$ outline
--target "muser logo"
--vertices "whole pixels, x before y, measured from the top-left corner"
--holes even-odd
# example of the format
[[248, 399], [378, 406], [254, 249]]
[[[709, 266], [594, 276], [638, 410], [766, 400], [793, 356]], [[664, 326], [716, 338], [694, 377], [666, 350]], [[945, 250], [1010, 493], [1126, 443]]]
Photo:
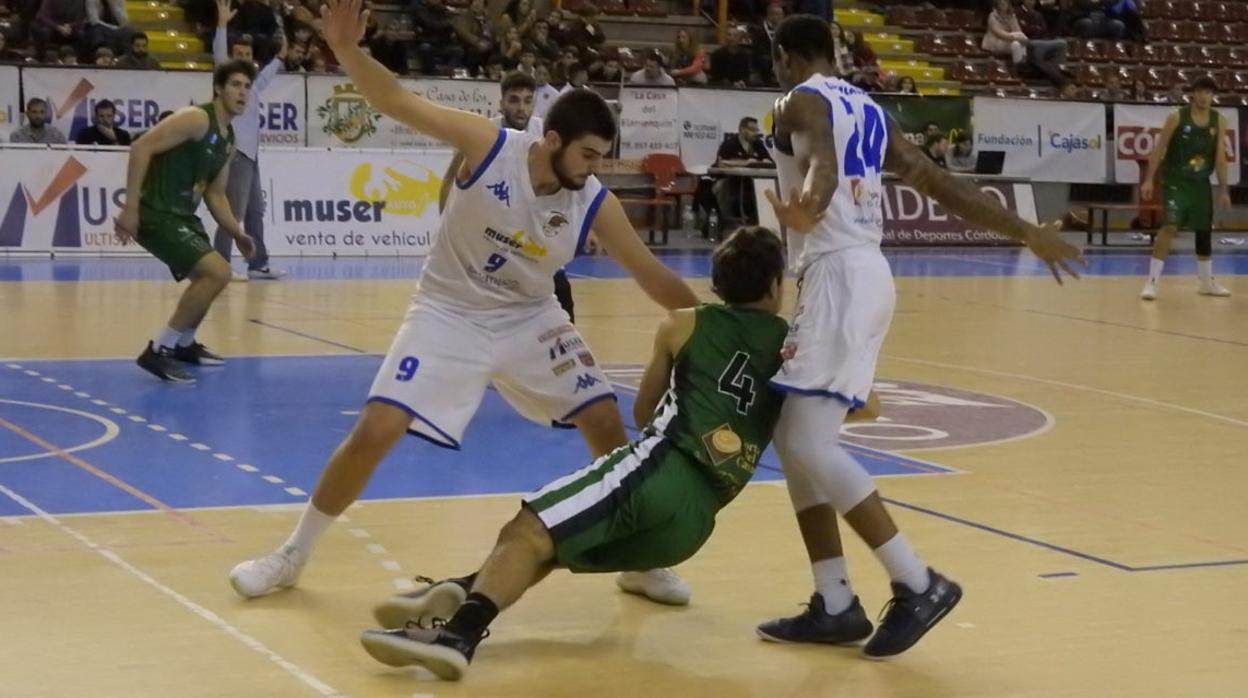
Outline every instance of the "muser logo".
[[334, 94], [316, 109], [323, 121], [322, 132], [337, 137], [342, 143], [350, 144], [377, 133], [377, 123], [381, 118], [381, 114], [373, 110], [358, 92], [353, 84], [348, 83], [344, 85], [335, 85], [333, 89]]
[[[0, 247], [18, 247], [22, 245], [28, 220], [41, 215], [56, 202], [57, 210], [52, 243], [53, 247], [80, 247], [82, 243], [79, 202], [81, 197], [86, 204], [88, 192], [80, 189], [76, 182], [87, 172], [86, 166], [70, 155], [42, 191], [37, 194], [28, 190], [25, 184], [20, 182], [12, 193], [5, 215], [0, 221]], [[108, 218], [104, 210], [108, 201], [102, 201], [99, 224]], [[100, 197], [108, 197], [105, 191]], [[90, 222], [96, 223], [94, 216]]]

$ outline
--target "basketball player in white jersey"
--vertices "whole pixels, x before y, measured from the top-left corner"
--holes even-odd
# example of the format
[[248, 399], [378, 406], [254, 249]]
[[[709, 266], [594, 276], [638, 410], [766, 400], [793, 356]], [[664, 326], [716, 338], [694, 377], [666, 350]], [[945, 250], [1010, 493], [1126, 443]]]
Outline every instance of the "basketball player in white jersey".
[[[536, 82], [530, 75], [516, 71], [505, 75], [500, 84], [500, 114], [490, 118], [492, 122], [501, 127], [524, 132], [535, 138], [541, 138], [544, 134], [544, 123], [542, 118], [534, 114]], [[556, 298], [571, 320], [575, 324], [574, 300], [570, 283], [564, 270], [560, 268], [553, 277]], [[456, 152], [443, 179], [439, 202], [439, 211], [444, 211], [452, 186], [455, 174], [463, 164], [463, 155]]]
[[[229, 578], [237, 593], [251, 598], [294, 585], [314, 546], [329, 525], [359, 496], [377, 465], [407, 431], [443, 446], [456, 448], [490, 381], [521, 414], [543, 424], [570, 423], [580, 430], [595, 459], [628, 441], [608, 380], [553, 295], [552, 274], [569, 261], [590, 230], [656, 303], [668, 309], [695, 306], [699, 299], [679, 277], [655, 259], [632, 228], [620, 203], [593, 175], [615, 137], [615, 118], [605, 101], [592, 92], [578, 90], [562, 95], [551, 108], [543, 137], [500, 128], [482, 116], [442, 106], [403, 89], [392, 73], [358, 47], [368, 19], [358, 0], [330, 0], [322, 9], [326, 40], [360, 93], [380, 112], [454, 147], [465, 155], [416, 295], [375, 379], [355, 427], [333, 454], [295, 531], [276, 552], [236, 565]], [[618, 580], [623, 589], [666, 603], [688, 603], [688, 587], [669, 570], [657, 570]], [[456, 585], [450, 580], [429, 589]]]
[[[1075, 276], [1067, 262], [1082, 262], [1079, 250], [1059, 239], [1056, 223], [1038, 227], [1019, 219], [968, 181], [948, 174], [907, 141], [885, 113], [866, 93], [835, 77], [832, 38], [826, 22], [808, 14], [786, 18], [778, 27], [773, 43], [775, 73], [787, 94], [776, 102], [773, 126], [765, 141], [777, 164], [780, 192], [789, 192], [786, 202], [767, 192], [780, 222], [786, 227], [791, 268], [800, 278], [796, 312], [782, 354], [785, 361], [771, 384], [788, 393], [774, 438], [815, 577], [816, 590], [805, 613], [760, 624], [758, 632], [765, 640], [850, 644], [869, 638], [862, 652], [869, 658], [884, 659], [905, 651], [956, 605], [962, 594], [959, 586], [928, 567], [898, 531], [869, 475], [837, 441], [846, 413], [865, 404], [872, 384], [878, 355], [891, 320], [895, 294], [890, 269], [880, 249], [883, 232], [881, 173], [887, 169], [970, 223], [993, 229], [1024, 243], [1047, 264], [1061, 283], [1059, 268]], [[836, 520], [838, 511], [871, 548], [892, 579], [892, 597], [875, 633], [849, 583]]]

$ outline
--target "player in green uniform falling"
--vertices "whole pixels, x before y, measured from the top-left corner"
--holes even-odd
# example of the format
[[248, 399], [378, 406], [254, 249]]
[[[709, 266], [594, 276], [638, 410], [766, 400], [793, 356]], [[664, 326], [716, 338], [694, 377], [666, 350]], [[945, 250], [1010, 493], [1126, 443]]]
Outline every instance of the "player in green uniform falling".
[[177, 363], [218, 366], [224, 361], [195, 340], [196, 331], [214, 300], [231, 281], [230, 264], [216, 252], [196, 213], [202, 199], [213, 217], [235, 240], [245, 257], [254, 254], [254, 242], [242, 229], [229, 207], [225, 188], [234, 139], [230, 122], [244, 111], [256, 68], [246, 61], [230, 61], [214, 70], [214, 99], [210, 103], [183, 108], [148, 131], [130, 149], [124, 210], [115, 220], [115, 234], [126, 244], [132, 239], [168, 266], [175, 280], [191, 279], [171, 318], [149, 344], [136, 363], [162, 380], [185, 383], [195, 379]]
[[520, 512], [501, 531], [495, 547], [479, 572], [467, 579], [436, 582], [420, 595], [397, 595], [377, 607], [375, 614], [382, 626], [398, 629], [365, 631], [361, 639], [366, 650], [379, 661], [393, 666], [422, 665], [444, 679], [459, 680], [495, 616], [558, 566], [580, 573], [644, 570], [675, 565], [691, 557], [711, 536], [717, 512], [735, 498], [751, 477], [772, 436], [784, 396], [767, 385], [779, 367], [788, 324], [776, 314], [780, 309], [785, 262], [779, 237], [763, 227], [740, 228], [713, 253], [713, 289], [727, 303], [674, 311], [659, 327], [650, 364], [646, 370], [633, 409], [638, 424], [647, 424], [639, 439], [525, 497]]
[[1204, 76], [1194, 81], [1192, 103], [1168, 116], [1149, 161], [1147, 175], [1141, 187], [1141, 199], [1152, 199], [1154, 178], [1160, 168], [1162, 172], [1162, 198], [1164, 209], [1164, 222], [1155, 241], [1148, 279], [1141, 293], [1142, 300], [1155, 300], [1164, 262], [1170, 251], [1172, 239], [1181, 228], [1195, 231], [1200, 295], [1229, 297], [1230, 292], [1215, 281], [1212, 272], [1212, 233], [1213, 201], [1210, 175], [1216, 171], [1219, 185], [1218, 206], [1230, 208], [1225, 147], [1226, 123], [1212, 107], [1217, 86], [1212, 77]]

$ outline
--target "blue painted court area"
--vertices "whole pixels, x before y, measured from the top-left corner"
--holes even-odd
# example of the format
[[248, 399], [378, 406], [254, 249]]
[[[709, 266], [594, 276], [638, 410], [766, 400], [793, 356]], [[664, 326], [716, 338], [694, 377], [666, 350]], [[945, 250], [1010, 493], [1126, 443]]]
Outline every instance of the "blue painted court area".
[[[248, 357], [231, 359], [227, 367], [198, 369], [196, 386], [162, 385], [127, 360], [0, 363], [0, 482], [53, 514], [148, 509], [161, 504], [176, 508], [304, 502], [329, 455], [350, 429], [382, 357], [374, 355], [294, 357]], [[527, 492], [588, 463], [589, 454], [576, 431], [551, 429], [523, 420], [491, 389], [466, 435], [462, 452], [448, 451], [414, 438], [404, 439], [375, 475], [364, 495], [365, 499]], [[935, 474], [952, 470], [893, 454], [854, 446], [853, 450], [874, 475]], [[779, 480], [778, 459], [768, 450], [757, 473], [757, 480]], [[0, 516], [29, 514], [9, 499], [0, 497]], [[631, 414], [632, 390], [623, 385], [617, 390], [624, 415]]]
[[[1018, 248], [992, 249], [889, 249], [884, 251], [896, 277], [1048, 276], [1049, 270], [1031, 255]], [[55, 259], [0, 256], [0, 281], [94, 281], [171, 280], [166, 268], [153, 258], [100, 258], [80, 257]], [[290, 271], [290, 281], [415, 280], [421, 271], [424, 258], [282, 258], [274, 262]], [[1091, 276], [1142, 276], [1147, 275], [1150, 255], [1146, 248], [1124, 250], [1089, 249], [1087, 274]], [[710, 257], [704, 249], [680, 252], [655, 252], [662, 261], [685, 278], [709, 277]], [[576, 258], [566, 269], [573, 278], [626, 278], [626, 272], [608, 257], [585, 257]], [[1248, 275], [1248, 251], [1233, 251], [1217, 248], [1214, 255], [1214, 272], [1225, 276]], [[1176, 252], [1167, 263], [1165, 274], [1170, 275], [1195, 275], [1196, 259], [1190, 252]]]

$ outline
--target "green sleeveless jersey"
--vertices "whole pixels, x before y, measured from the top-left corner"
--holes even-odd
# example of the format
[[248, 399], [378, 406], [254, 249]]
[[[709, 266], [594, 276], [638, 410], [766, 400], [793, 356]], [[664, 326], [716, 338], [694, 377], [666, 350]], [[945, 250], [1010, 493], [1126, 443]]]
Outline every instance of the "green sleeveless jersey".
[[1220, 145], [1217, 138], [1220, 115], [1215, 110], [1210, 110], [1210, 119], [1207, 126], [1199, 126], [1192, 121], [1190, 106], [1179, 109], [1179, 123], [1170, 140], [1163, 165], [1163, 174], [1166, 181], [1181, 180], [1207, 183], [1214, 170], [1217, 149]]
[[193, 216], [200, 205], [204, 191], [228, 162], [234, 141], [233, 127], [228, 127], [226, 136], [221, 135], [213, 103], [197, 105], [208, 114], [210, 126], [204, 137], [197, 141], [187, 141], [170, 150], [152, 157], [141, 191], [141, 207], [164, 213]]
[[784, 395], [767, 384], [782, 364], [780, 352], [789, 327], [783, 319], [765, 311], [704, 304], [696, 309], [696, 328], [675, 359], [671, 386], [645, 433], [664, 435], [674, 446], [697, 465], [708, 478], [723, 505], [732, 500], [749, 481], [761, 455], [770, 442], [780, 411]]

